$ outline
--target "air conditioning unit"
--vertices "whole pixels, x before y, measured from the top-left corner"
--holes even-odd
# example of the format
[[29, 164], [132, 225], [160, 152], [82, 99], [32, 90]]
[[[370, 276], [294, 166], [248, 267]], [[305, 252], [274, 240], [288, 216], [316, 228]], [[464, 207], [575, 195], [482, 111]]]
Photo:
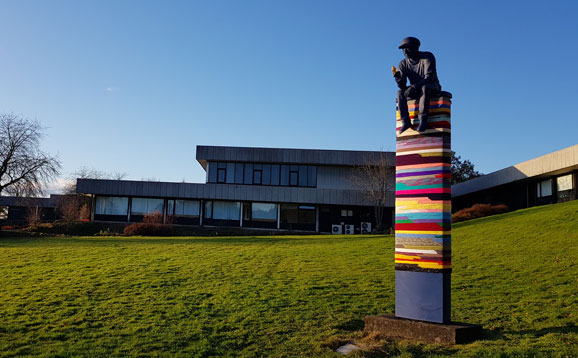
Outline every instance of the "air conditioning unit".
[[371, 234], [372, 230], [372, 226], [371, 222], [361, 222], [361, 234]]
[[342, 225], [338, 225], [334, 224], [333, 226], [332, 224], [332, 234], [341, 235], [343, 232], [343, 227]]
[[344, 228], [344, 234], [351, 235], [355, 233], [355, 229], [354, 225], [345, 225]]

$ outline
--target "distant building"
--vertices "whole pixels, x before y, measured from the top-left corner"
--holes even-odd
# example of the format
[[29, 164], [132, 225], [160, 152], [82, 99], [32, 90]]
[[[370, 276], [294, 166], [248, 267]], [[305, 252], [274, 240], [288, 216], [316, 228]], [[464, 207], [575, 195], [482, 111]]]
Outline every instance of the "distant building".
[[[140, 181], [77, 179], [77, 192], [93, 196], [92, 220], [101, 221], [140, 222], [145, 214], [157, 211], [163, 214], [165, 221], [183, 225], [220, 226], [282, 230], [299, 230], [315, 232], [327, 232], [359, 233], [371, 231], [375, 224], [374, 209], [367, 201], [362, 190], [357, 189], [351, 180], [357, 167], [367, 162], [377, 162], [384, 154], [390, 163], [394, 163], [395, 153], [388, 152], [290, 149], [204, 146], [197, 146], [196, 159], [206, 171], [206, 183], [202, 184]], [[394, 207], [394, 194], [392, 190], [383, 219], [384, 227], [391, 227]]]
[[54, 221], [57, 217], [56, 208], [63, 195], [52, 195], [48, 198], [19, 197], [7, 196], [0, 196], [0, 221], [7, 223], [16, 223], [20, 224], [28, 221], [29, 217], [34, 213], [40, 221]]
[[578, 199], [577, 193], [578, 163], [578, 144], [574, 146], [523, 162], [501, 170], [452, 186], [452, 205], [454, 211], [469, 207], [477, 203], [504, 204], [513, 210], [521, 209], [538, 205], [550, 204]]

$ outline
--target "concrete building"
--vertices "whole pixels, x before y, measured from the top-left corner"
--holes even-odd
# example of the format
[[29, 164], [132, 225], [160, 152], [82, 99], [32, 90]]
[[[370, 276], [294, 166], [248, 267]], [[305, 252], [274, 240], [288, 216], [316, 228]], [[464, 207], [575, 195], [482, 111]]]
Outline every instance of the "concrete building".
[[[111, 180], [77, 179], [77, 193], [92, 195], [92, 219], [98, 221], [140, 222], [145, 214], [157, 211], [162, 214], [167, 222], [185, 225], [238, 227], [319, 232], [333, 232], [341, 230], [348, 233], [359, 233], [371, 231], [376, 222], [373, 207], [368, 202], [363, 191], [356, 188], [352, 181], [352, 177], [358, 166], [368, 162], [376, 163], [385, 156], [389, 163], [395, 163], [395, 154], [390, 152], [319, 150], [205, 146], [197, 146], [196, 159], [207, 173], [205, 184]], [[388, 194], [386, 210], [383, 215], [384, 227], [391, 227], [394, 207], [394, 190]]]
[[505, 204], [512, 210], [520, 209], [538, 205], [550, 204], [578, 199], [577, 191], [578, 171], [578, 144], [570, 147], [508, 167], [504, 169], [452, 186], [452, 200], [453, 212], [468, 207], [478, 203]]

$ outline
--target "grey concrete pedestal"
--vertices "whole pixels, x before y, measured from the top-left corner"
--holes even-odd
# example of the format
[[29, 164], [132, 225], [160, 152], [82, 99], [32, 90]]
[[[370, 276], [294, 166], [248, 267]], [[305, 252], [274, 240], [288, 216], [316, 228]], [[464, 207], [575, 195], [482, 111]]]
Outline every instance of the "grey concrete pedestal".
[[448, 324], [441, 324], [414, 320], [396, 317], [392, 315], [365, 316], [365, 333], [370, 333], [377, 334], [386, 338], [397, 340], [406, 340], [445, 345], [450, 345], [466, 343], [477, 339], [481, 336], [482, 328], [480, 325], [476, 325], [452, 322]]

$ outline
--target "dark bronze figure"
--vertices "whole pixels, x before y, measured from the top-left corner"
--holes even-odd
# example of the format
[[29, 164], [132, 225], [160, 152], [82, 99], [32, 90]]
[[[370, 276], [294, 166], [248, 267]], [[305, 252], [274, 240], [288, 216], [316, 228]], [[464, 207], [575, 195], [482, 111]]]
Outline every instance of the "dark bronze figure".
[[[411, 127], [411, 123], [408, 110], [407, 99], [419, 99], [419, 114], [418, 118], [420, 123], [417, 129], [420, 132], [424, 132], [427, 128], [427, 123], [429, 111], [429, 101], [431, 96], [439, 94], [442, 90], [437, 76], [435, 56], [432, 53], [419, 51], [420, 41], [414, 37], [408, 37], [404, 39], [399, 47], [403, 52], [405, 57], [399, 64], [399, 70], [394, 67], [392, 69], [396, 83], [400, 89], [397, 96], [398, 107], [403, 124], [400, 130], [400, 134]], [[407, 78], [410, 82], [410, 86], [407, 85]]]

